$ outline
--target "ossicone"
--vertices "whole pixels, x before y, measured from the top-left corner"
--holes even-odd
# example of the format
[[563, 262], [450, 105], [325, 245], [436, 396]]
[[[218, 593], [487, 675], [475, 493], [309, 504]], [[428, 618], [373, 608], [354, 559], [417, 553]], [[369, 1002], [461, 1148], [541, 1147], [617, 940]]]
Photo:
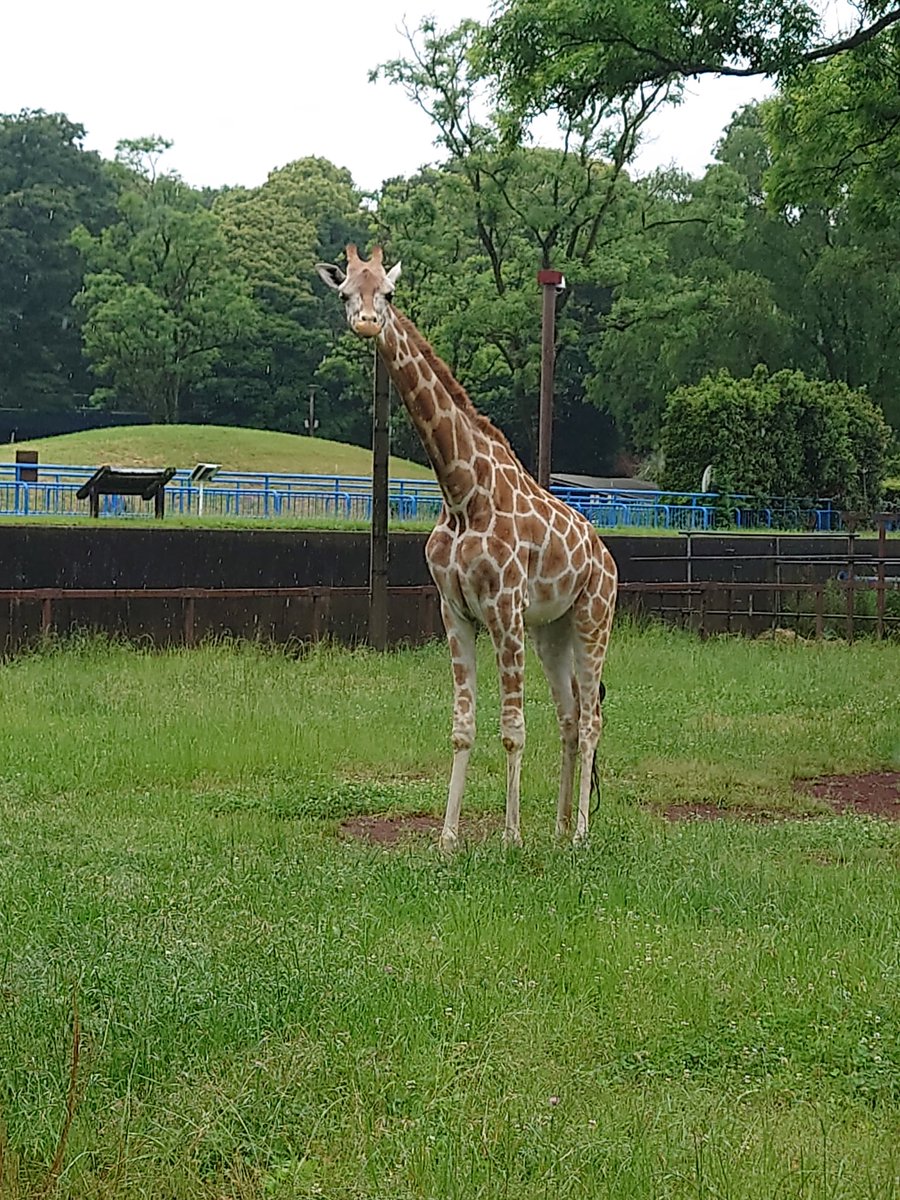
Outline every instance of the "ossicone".
[[334, 264], [324, 263], [318, 263], [316, 266], [316, 271], [325, 284], [334, 290], [338, 290], [346, 279], [344, 271], [338, 266]]

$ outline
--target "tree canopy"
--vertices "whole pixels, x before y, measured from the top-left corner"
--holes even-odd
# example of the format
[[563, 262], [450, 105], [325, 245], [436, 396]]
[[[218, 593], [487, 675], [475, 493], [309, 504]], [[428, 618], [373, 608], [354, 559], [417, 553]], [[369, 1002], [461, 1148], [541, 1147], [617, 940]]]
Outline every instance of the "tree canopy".
[[665, 172], [648, 181], [665, 213], [644, 243], [644, 255], [617, 289], [605, 336], [590, 351], [596, 370], [591, 386], [595, 400], [609, 410], [635, 443], [647, 451], [657, 443], [666, 396], [679, 385], [696, 383], [706, 374], [723, 368], [736, 376], [749, 375], [760, 362], [774, 371], [787, 367], [858, 389], [863, 384], [894, 425], [900, 425], [898, 362], [892, 350], [900, 320], [900, 262], [894, 231], [873, 228], [853, 205], [821, 203], [779, 212], [769, 201], [764, 187], [774, 165], [764, 126], [767, 105], [748, 107], [737, 114], [717, 149], [715, 162], [700, 180]]
[[[368, 384], [355, 340], [351, 349], [335, 306], [322, 303], [313, 290], [313, 263], [338, 256], [348, 241], [364, 243], [368, 240], [370, 220], [363, 208], [363, 198], [348, 172], [320, 158], [303, 158], [273, 172], [258, 189], [227, 189], [213, 202], [213, 214], [219, 219], [228, 249], [228, 260], [249, 284], [256, 311], [256, 320], [221, 358], [195, 400], [193, 412], [207, 419], [268, 426], [303, 433], [308, 412], [307, 397], [312, 386], [319, 427], [331, 437], [364, 443], [369, 433]], [[353, 391], [355, 403], [341, 403], [345, 390]]]
[[82, 272], [79, 258], [69, 239], [78, 224], [96, 233], [113, 217], [116, 188], [99, 155], [83, 150], [84, 128], [62, 115], [36, 111], [0, 116], [0, 404], [30, 408], [72, 407], [77, 401], [84, 402], [90, 385], [72, 301], [81, 284]]
[[672, 0], [553, 0], [503, 0], [482, 38], [482, 55], [498, 82], [502, 98], [519, 114], [558, 108], [572, 117], [617, 98], [624, 99], [654, 87], [669, 86], [676, 97], [685, 79], [704, 75], [769, 76], [786, 80], [803, 67], [867, 47], [886, 32], [894, 32], [900, 19], [900, 8], [870, 1], [853, 7], [859, 22], [851, 29], [830, 36], [826, 28], [827, 6], [815, 7], [805, 0], [694, 0], [688, 5]]
[[[305, 431], [311, 395], [319, 434], [367, 444], [371, 426], [371, 348], [349, 335], [340, 309], [314, 279], [314, 262], [340, 260], [345, 243], [380, 244], [405, 266], [397, 299], [527, 463], [534, 462], [540, 363], [540, 295], [535, 272], [548, 265], [563, 271], [568, 284], [558, 303], [553, 470], [593, 475], [653, 466], [673, 439], [674, 396], [728, 378], [739, 394], [765, 376], [764, 392], [795, 412], [801, 391], [808, 417], [834, 429], [834, 396], [845, 397], [846, 425], [864, 428], [872, 405], [900, 429], [900, 268], [898, 42], [900, 27], [888, 9], [861, 9], [859, 36], [825, 39], [818, 11], [790, 0], [750, 5], [622, 7], [618, 0], [505, 0], [488, 29], [468, 20], [448, 31], [427, 20], [409, 34], [404, 55], [372, 70], [401, 89], [433, 122], [439, 162], [366, 195], [343, 166], [304, 156], [274, 170], [259, 187], [197, 190], [167, 170], [163, 138], [123, 141], [113, 163], [83, 150], [84, 129], [61, 114], [28, 112], [0, 118], [0, 403], [32, 409], [91, 405], [138, 409], [155, 417]], [[645, 123], [659, 106], [677, 99], [687, 73], [768, 71], [778, 82], [773, 98], [735, 113], [707, 169], [696, 178], [671, 168], [639, 178], [633, 163]], [[859, 477], [849, 469], [803, 488], [860, 493]], [[401, 412], [393, 424], [395, 448], [411, 457], [422, 453]], [[537, 140], [533, 117], [549, 105], [558, 124], [551, 145]], [[683, 481], [695, 488], [697, 463], [690, 460]], [[878, 432], [870, 461], [883, 463]], [[802, 486], [789, 471], [777, 486]]]
[[900, 25], [896, 25], [855, 52], [843, 54], [821, 64], [809, 65], [790, 80], [774, 103], [768, 106], [766, 126], [773, 153], [773, 166], [767, 180], [773, 203], [781, 207], [823, 204], [851, 207], [858, 218], [881, 230], [897, 229], [900, 220]]
[[118, 202], [118, 218], [95, 236], [81, 226], [72, 236], [88, 267], [77, 303], [84, 314], [84, 343], [95, 373], [110, 382], [96, 398], [109, 399], [122, 408], [138, 408], [167, 423], [179, 420], [182, 395], [205, 379], [225, 346], [251, 324], [254, 315], [244, 279], [226, 264], [225, 243], [219, 221], [176, 176], [155, 173], [154, 155], [165, 148], [164, 144], [122, 143], [120, 162], [132, 165]]

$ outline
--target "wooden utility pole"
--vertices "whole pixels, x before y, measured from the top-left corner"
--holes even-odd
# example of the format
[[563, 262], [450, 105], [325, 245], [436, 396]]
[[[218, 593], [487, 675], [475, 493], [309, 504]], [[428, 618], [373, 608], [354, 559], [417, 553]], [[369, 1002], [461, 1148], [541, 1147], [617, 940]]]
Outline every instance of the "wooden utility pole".
[[369, 643], [375, 649], [384, 650], [387, 644], [388, 532], [388, 479], [389, 457], [390, 381], [387, 369], [376, 349], [375, 354], [373, 419], [373, 458], [370, 561]]
[[551, 455], [554, 391], [556, 296], [565, 286], [565, 280], [561, 272], [549, 269], [538, 271], [537, 280], [542, 290], [541, 376], [538, 442], [538, 458], [537, 481], [543, 488], [550, 488]]

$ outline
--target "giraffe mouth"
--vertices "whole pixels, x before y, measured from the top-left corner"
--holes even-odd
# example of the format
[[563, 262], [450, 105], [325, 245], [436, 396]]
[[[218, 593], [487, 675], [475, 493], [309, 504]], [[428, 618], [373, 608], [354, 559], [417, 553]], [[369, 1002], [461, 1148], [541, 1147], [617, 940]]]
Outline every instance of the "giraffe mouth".
[[376, 337], [382, 332], [383, 322], [373, 318], [360, 318], [352, 322], [352, 327], [354, 332], [359, 336], [366, 338]]

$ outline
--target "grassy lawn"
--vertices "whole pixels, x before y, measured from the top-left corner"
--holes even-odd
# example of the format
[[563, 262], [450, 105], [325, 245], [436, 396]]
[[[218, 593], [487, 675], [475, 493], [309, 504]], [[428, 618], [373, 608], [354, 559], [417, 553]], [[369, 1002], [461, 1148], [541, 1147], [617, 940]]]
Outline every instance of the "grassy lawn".
[[[42, 463], [60, 465], [173, 466], [190, 469], [198, 462], [216, 462], [227, 470], [371, 476], [372, 460], [371, 450], [324, 439], [263, 430], [211, 425], [152, 425], [148, 426], [124, 426], [92, 430], [0, 446], [0, 462], [13, 462], [17, 449], [37, 449]], [[389, 470], [395, 478], [432, 479], [431, 468], [392, 456]]]
[[[657, 813], [668, 803], [699, 801], [779, 813], [817, 807], [793, 794], [793, 777], [900, 765], [900, 646], [709, 641], [622, 626], [611, 649], [602, 760], [604, 795], [588, 847], [577, 852], [552, 844], [557, 748], [552, 706], [533, 659], [529, 664], [529, 739], [523, 776], [523, 852], [504, 854], [495, 834], [444, 863], [427, 840], [388, 850], [335, 837], [340, 817], [362, 812], [441, 811], [449, 761], [449, 669], [442, 645], [386, 655], [319, 648], [299, 658], [226, 644], [164, 655], [87, 641], [0, 664], [0, 1197], [17, 1199], [45, 1193], [70, 1097], [73, 1111], [55, 1196], [371, 1200], [517, 1198], [890, 1200], [900, 1194], [900, 825], [848, 817], [795, 821], [665, 823]], [[480, 733], [464, 812], [501, 814], [504, 773], [491, 655], [482, 644]], [[75, 1010], [80, 1034], [75, 1088], [69, 1088]]]

